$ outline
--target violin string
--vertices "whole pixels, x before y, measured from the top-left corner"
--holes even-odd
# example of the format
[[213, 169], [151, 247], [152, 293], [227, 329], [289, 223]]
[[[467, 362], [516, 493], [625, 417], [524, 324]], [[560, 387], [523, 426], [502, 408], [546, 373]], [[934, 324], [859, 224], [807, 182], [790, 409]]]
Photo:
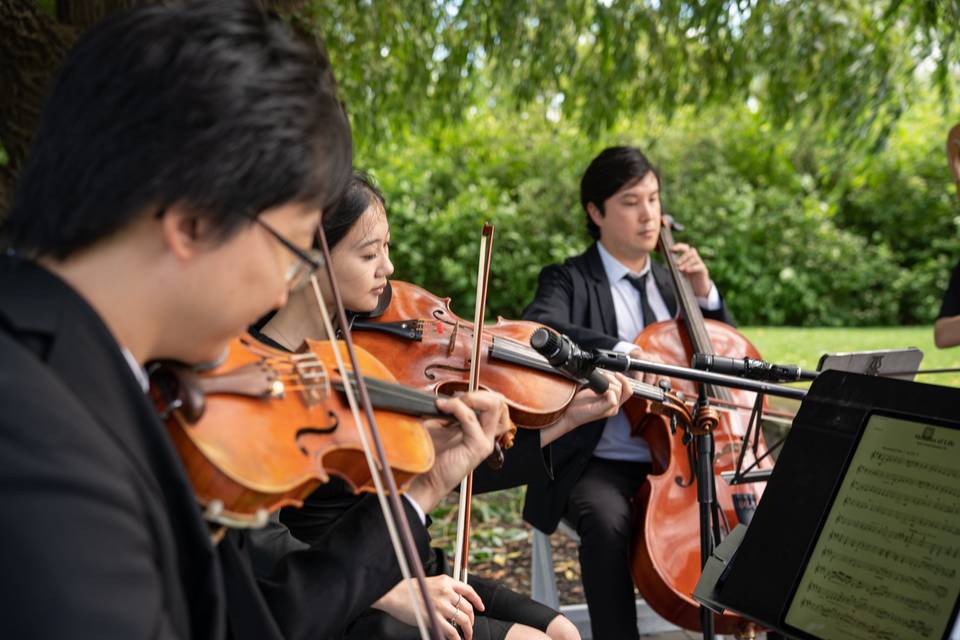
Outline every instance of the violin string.
[[[413, 415], [424, 416], [439, 416], [435, 404], [435, 396], [413, 390], [391, 382], [365, 376], [364, 379], [371, 393], [371, 397], [381, 401], [374, 404], [390, 404], [390, 408], [397, 408]], [[348, 372], [348, 377], [355, 391], [356, 383], [353, 372]]]
[[[428, 635], [414, 588], [411, 571], [401, 543], [393, 513], [388, 504], [379, 468], [373, 456], [371, 446], [367, 439], [365, 424], [361, 419], [356, 397], [352, 389], [353, 385], [345, 385], [346, 395], [375, 488], [391, 542], [412, 603], [416, 621], [422, 640], [428, 640]], [[328, 336], [335, 337], [335, 333], [315, 275], [311, 275], [310, 281], [321, 313], [323, 325]], [[340, 372], [347, 372], [337, 340], [333, 339], [331, 345]], [[422, 594], [429, 613], [431, 608], [423, 583], [421, 586]], [[383, 459], [383, 467], [388, 462]], [[435, 623], [432, 628], [435, 632]]]

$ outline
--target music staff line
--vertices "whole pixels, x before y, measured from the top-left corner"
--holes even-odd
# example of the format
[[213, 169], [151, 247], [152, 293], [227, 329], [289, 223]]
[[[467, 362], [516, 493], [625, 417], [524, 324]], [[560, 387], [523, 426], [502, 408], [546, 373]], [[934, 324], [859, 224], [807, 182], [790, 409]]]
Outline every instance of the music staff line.
[[913, 530], [905, 531], [890, 527], [884, 524], [879, 524], [851, 518], [841, 515], [836, 517], [835, 521], [838, 525], [876, 535], [888, 542], [900, 542], [908, 548], [913, 547], [926, 550], [928, 554], [935, 557], [946, 556], [952, 558], [960, 558], [960, 547], [953, 545], [944, 545], [936, 542], [928, 541], [926, 536]]
[[890, 560], [899, 564], [911, 567], [938, 576], [950, 578], [956, 576], [956, 570], [937, 564], [925, 559], [919, 559], [909, 555], [900, 553], [853, 537], [833, 530], [828, 536], [828, 540], [836, 542], [841, 545], [871, 553], [877, 557]]
[[[863, 638], [863, 640], [899, 640], [899, 635], [895, 631], [872, 624], [834, 606], [804, 597], [800, 602], [801, 606], [806, 607], [815, 612], [822, 618], [839, 622], [845, 626], [844, 632], [852, 637]], [[857, 634], [856, 631], [863, 629], [868, 635], [864, 637]]]
[[951, 504], [935, 500], [920, 497], [912, 496], [890, 489], [862, 482], [854, 479], [849, 486], [851, 490], [857, 490], [895, 501], [905, 504], [913, 504], [917, 506], [921, 506], [947, 514], [960, 514], [960, 503]]
[[945, 494], [955, 498], [960, 499], [960, 488], [918, 479], [892, 472], [888, 472], [862, 464], [857, 467], [857, 473], [872, 476], [884, 480], [888, 480], [901, 486], [907, 486], [914, 487], [922, 491], [932, 491], [938, 493]]
[[881, 451], [874, 451], [871, 455], [871, 459], [883, 464], [894, 464], [899, 465], [908, 469], [915, 469], [923, 471], [930, 472], [952, 479], [960, 479], [960, 469], [935, 464], [913, 459], [902, 455], [888, 453]]
[[867, 502], [847, 495], [841, 504], [888, 517], [901, 521], [908, 521], [912, 524], [918, 525], [960, 537], [960, 527], [946, 520], [938, 521], [914, 514], [909, 514], [884, 505]]
[[906, 584], [920, 591], [928, 591], [941, 598], [945, 597], [948, 593], [948, 589], [942, 585], [933, 582], [925, 578], [895, 571], [886, 567], [878, 565], [826, 548], [821, 553], [824, 560], [832, 560], [845, 565], [869, 571], [875, 575], [878, 580], [892, 581]]
[[[815, 583], [810, 583], [807, 587], [808, 591], [813, 592], [835, 604], [854, 608], [873, 617], [878, 620], [885, 620], [928, 638], [934, 631], [931, 625], [922, 619], [906, 618], [884, 608], [873, 606], [866, 598], [858, 597], [839, 591], [828, 589]], [[863, 624], [863, 621], [858, 619], [858, 624]]]
[[886, 584], [875, 584], [864, 582], [845, 572], [838, 569], [832, 569], [818, 563], [814, 569], [814, 575], [822, 576], [825, 581], [839, 587], [851, 588], [878, 598], [884, 598], [898, 602], [917, 612], [936, 614], [940, 611], [941, 606], [934, 602], [908, 596], [893, 590]]

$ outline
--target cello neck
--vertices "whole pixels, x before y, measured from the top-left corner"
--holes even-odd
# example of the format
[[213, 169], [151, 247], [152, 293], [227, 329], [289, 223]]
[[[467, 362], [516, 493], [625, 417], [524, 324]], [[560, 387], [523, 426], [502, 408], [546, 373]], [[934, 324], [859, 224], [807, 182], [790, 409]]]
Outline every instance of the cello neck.
[[680, 272], [673, 251], [674, 243], [671, 227], [674, 221], [670, 216], [664, 215], [660, 231], [659, 247], [671, 276], [677, 296], [682, 318], [687, 329], [694, 352], [700, 354], [713, 355], [713, 348], [706, 327], [704, 318], [689, 280]]
[[[682, 274], [677, 265], [676, 258], [673, 252], [674, 242], [672, 235], [672, 229], [674, 222], [671, 216], [663, 215], [658, 246], [671, 276], [677, 296], [680, 314], [687, 331], [694, 354], [714, 355], [714, 349], [706, 327], [706, 323], [689, 280]], [[729, 395], [725, 388], [716, 388], [712, 385], [707, 385], [706, 391], [708, 396], [726, 399]]]

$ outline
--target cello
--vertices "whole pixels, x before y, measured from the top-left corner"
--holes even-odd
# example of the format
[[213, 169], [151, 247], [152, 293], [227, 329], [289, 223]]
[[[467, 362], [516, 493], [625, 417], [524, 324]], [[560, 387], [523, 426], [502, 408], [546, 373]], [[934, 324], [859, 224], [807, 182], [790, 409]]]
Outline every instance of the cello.
[[[700, 607], [691, 597], [701, 573], [700, 517], [695, 474], [695, 454], [688, 437], [672, 432], [660, 416], [645, 414], [643, 406], [629, 400], [624, 409], [635, 432], [645, 437], [651, 451], [653, 470], [634, 498], [634, 536], [631, 554], [631, 571], [636, 585], [646, 601], [662, 617], [686, 629], [701, 630]], [[670, 272], [677, 296], [680, 318], [649, 324], [634, 342], [644, 353], [665, 363], [687, 367], [695, 353], [760, 359], [760, 354], [748, 340], [731, 326], [718, 321], [704, 319], [690, 283], [677, 267], [673, 251], [672, 218], [663, 215], [658, 247]], [[749, 414], [729, 407], [752, 407], [755, 402], [755, 393], [706, 385], [705, 396], [716, 400], [719, 421], [713, 431], [716, 454], [713, 467], [715, 511], [712, 535], [728, 533], [738, 522], [748, 522], [763, 489], [755, 483], [732, 487], [720, 478], [721, 471], [733, 471], [742, 455], [744, 463], [760, 469], [772, 467], [772, 459], [763, 456], [767, 448], [759, 433], [752, 447], [741, 450], [741, 441], [747, 429]], [[752, 622], [728, 612], [713, 618], [717, 633], [753, 634]], [[691, 397], [697, 397], [696, 386], [688, 381], [671, 379], [672, 388]]]

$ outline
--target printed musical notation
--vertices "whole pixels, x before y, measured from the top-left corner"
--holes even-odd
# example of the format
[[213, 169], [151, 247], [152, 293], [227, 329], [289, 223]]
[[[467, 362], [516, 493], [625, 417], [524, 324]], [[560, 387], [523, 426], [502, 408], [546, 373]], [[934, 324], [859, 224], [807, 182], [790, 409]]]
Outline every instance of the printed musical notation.
[[870, 419], [821, 531], [786, 616], [787, 624], [821, 638], [916, 638], [933, 640], [942, 637], [960, 590], [960, 431], [876, 415]]

